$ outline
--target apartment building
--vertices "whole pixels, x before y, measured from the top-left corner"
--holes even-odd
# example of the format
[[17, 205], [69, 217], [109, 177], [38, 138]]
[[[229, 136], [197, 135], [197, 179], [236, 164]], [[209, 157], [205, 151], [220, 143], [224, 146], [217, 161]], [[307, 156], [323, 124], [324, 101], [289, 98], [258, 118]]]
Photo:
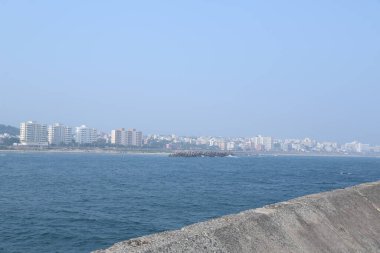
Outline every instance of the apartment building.
[[21, 145], [30, 146], [47, 146], [48, 142], [47, 137], [48, 137], [47, 126], [46, 124], [41, 124], [35, 121], [28, 121], [20, 123], [20, 143]]
[[72, 142], [73, 138], [73, 133], [72, 128], [59, 123], [55, 123], [55, 124], [49, 126], [48, 129], [48, 141], [49, 145], [59, 145], [66, 144], [66, 145]]

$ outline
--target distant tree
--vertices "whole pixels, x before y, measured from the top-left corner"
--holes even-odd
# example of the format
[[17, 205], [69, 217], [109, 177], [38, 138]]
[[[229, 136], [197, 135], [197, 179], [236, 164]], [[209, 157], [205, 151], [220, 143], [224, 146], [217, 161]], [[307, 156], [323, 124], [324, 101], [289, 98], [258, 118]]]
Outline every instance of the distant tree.
[[0, 124], [0, 134], [4, 134], [6, 133], [10, 135], [15, 136], [19, 135], [20, 131], [20, 129], [19, 128], [7, 125]]
[[150, 140], [146, 146], [146, 147], [150, 148], [159, 149], [163, 149], [167, 146], [165, 145], [170, 143], [171, 142], [164, 140], [160, 141], [156, 140]]
[[15, 137], [7, 137], [9, 138], [4, 138], [0, 139], [0, 145], [5, 146], [11, 146], [15, 143], [19, 143], [20, 142], [19, 138]]
[[96, 140], [97, 141], [93, 143], [94, 146], [99, 147], [105, 147], [107, 144], [105, 139], [100, 138]]

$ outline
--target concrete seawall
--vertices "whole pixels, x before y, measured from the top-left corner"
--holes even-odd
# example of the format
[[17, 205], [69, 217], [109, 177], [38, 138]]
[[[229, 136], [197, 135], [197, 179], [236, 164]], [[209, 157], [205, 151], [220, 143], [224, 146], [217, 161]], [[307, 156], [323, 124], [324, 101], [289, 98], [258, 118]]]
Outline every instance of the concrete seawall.
[[185, 227], [179, 230], [150, 235], [118, 243], [107, 249], [95, 251], [96, 253], [153, 252], [297, 252], [340, 252], [344, 253], [351, 252], [380, 252], [380, 181], [364, 184], [340, 190], [310, 195], [256, 209], [250, 210], [237, 214], [225, 216], [219, 218]]

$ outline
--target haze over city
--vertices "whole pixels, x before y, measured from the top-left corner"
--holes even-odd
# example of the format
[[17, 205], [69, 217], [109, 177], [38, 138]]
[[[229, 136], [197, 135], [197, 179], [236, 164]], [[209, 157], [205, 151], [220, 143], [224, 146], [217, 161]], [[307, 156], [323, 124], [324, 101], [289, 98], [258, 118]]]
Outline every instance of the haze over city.
[[168, 1], [63, 1], [0, 1], [0, 95], [0, 123], [18, 126], [20, 122], [31, 119], [43, 122], [63, 122], [71, 126], [85, 124], [106, 131], [120, 127], [133, 126], [147, 133], [173, 133], [181, 135], [250, 136], [261, 134], [282, 138], [305, 137], [346, 142], [356, 139], [369, 144], [380, 144], [379, 89], [380, 71], [380, 1], [374, 1], [219, 1]]

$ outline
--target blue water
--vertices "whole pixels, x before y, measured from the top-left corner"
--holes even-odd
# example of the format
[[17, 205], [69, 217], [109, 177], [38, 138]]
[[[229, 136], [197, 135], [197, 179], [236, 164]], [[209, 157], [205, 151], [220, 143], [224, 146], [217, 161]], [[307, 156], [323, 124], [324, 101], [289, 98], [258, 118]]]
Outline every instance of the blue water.
[[171, 158], [163, 156], [146, 155], [18, 153], [0, 153], [0, 252], [26, 252], [30, 253], [53, 252], [85, 252], [109, 246], [116, 242], [134, 237], [166, 230], [176, 229], [189, 224], [207, 219], [293, 198], [302, 195], [344, 187], [380, 179], [380, 158], [306, 157], [255, 157], [233, 158]]

